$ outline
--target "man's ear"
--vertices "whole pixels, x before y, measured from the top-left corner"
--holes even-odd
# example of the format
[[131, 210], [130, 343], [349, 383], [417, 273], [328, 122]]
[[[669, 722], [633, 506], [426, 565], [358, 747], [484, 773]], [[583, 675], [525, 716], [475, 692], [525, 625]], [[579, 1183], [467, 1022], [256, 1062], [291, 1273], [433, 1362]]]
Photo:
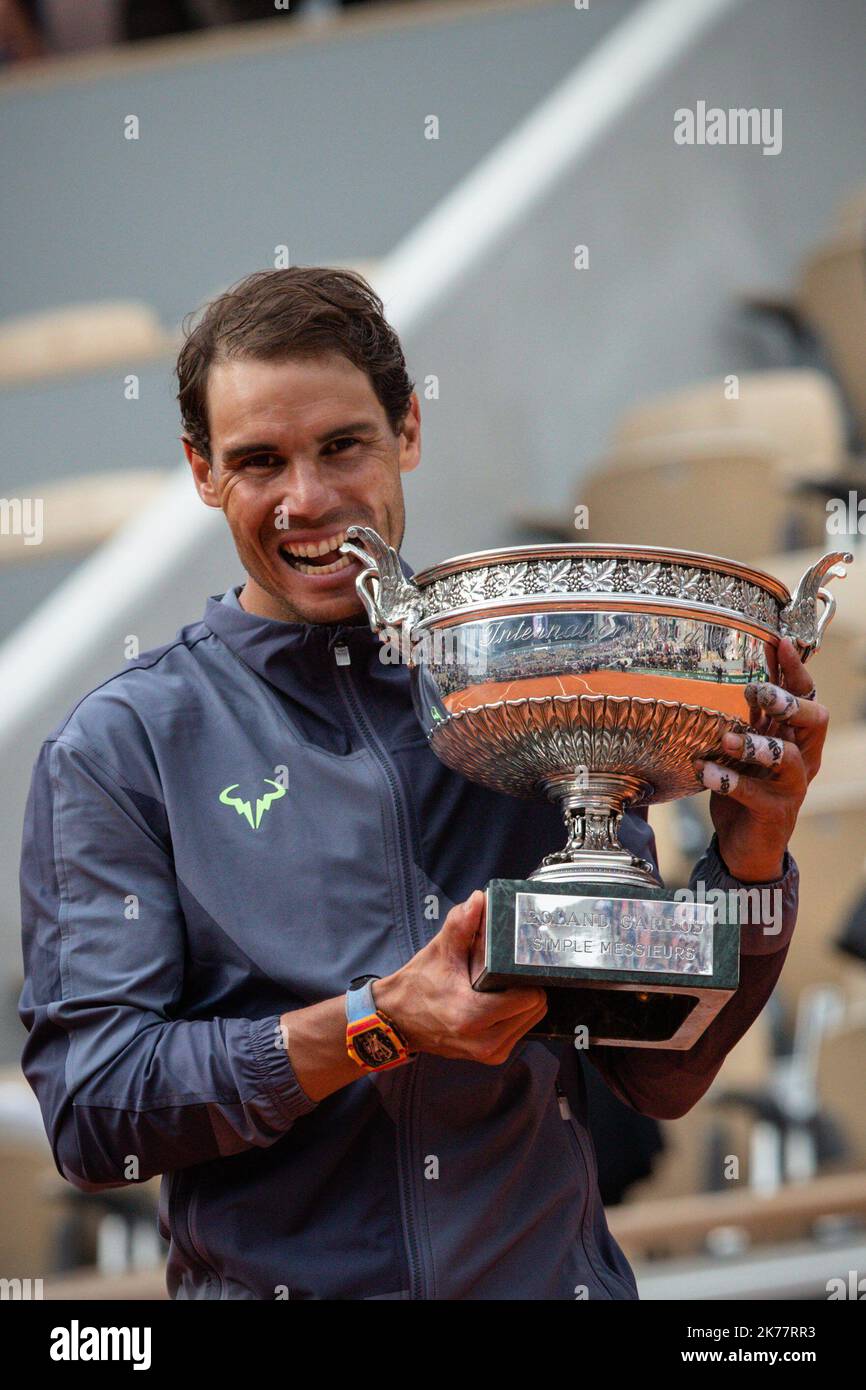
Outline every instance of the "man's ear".
[[417, 393], [413, 392], [399, 432], [399, 466], [401, 472], [410, 471], [419, 465], [421, 456], [421, 438], [420, 407]]
[[181, 441], [193, 475], [194, 484], [201, 499], [208, 506], [220, 508], [220, 501], [214, 482], [212, 466], [206, 458], [196, 451], [188, 439], [184, 437]]

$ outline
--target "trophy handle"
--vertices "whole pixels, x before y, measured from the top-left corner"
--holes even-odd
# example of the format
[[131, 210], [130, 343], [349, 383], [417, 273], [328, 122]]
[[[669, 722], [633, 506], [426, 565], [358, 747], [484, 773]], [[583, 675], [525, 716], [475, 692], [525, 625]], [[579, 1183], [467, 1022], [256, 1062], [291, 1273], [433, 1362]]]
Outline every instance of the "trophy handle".
[[[844, 578], [846, 574], [845, 565], [854, 562], [851, 552], [829, 552], [809, 568], [801, 578], [789, 602], [780, 612], [780, 636], [790, 636], [798, 649], [801, 660], [806, 661], [820, 646], [825, 632], [835, 613], [836, 603], [834, 594], [821, 585], [821, 579]], [[819, 601], [824, 605], [819, 612]]]
[[373, 528], [352, 525], [347, 530], [347, 536], [362, 541], [365, 548], [345, 542], [340, 546], [341, 553], [351, 554], [361, 561], [364, 567], [355, 582], [356, 592], [364, 605], [372, 630], [377, 634], [387, 627], [403, 628], [410, 638], [412, 629], [423, 615], [423, 599], [416, 585], [403, 575], [396, 550], [387, 544]]

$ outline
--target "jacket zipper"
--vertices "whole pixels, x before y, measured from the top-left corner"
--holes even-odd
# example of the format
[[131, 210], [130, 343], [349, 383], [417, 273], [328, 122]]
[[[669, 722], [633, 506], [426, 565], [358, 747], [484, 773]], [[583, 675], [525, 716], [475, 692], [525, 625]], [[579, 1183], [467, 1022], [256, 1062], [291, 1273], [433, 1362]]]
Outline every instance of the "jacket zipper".
[[580, 1221], [581, 1241], [589, 1268], [594, 1272], [600, 1284], [610, 1294], [609, 1278], [616, 1278], [615, 1272], [600, 1269], [603, 1262], [596, 1246], [589, 1219], [589, 1212], [593, 1188], [597, 1185], [597, 1175], [594, 1164], [585, 1146], [579, 1127], [575, 1122], [567, 1096], [558, 1077], [555, 1084], [558, 1105], [561, 1116], [568, 1129], [573, 1149], [580, 1156], [586, 1175], [587, 1185]]
[[[177, 1240], [177, 1229], [181, 1221], [186, 1239], [186, 1248], [184, 1252], [189, 1260], [198, 1264], [205, 1276], [216, 1282], [220, 1292], [219, 1297], [223, 1297], [223, 1281], [221, 1273], [206, 1259], [193, 1234], [190, 1212], [190, 1206], [192, 1199], [192, 1190], [183, 1182], [183, 1170], [173, 1170], [170, 1176], [169, 1198], [170, 1230], [173, 1237]], [[184, 1245], [179, 1246], [184, 1251]]]
[[368, 743], [381, 767], [389, 784], [397, 824], [401, 879], [404, 901], [407, 906], [407, 922], [410, 943], [413, 953], [417, 953], [425, 944], [416, 931], [414, 905], [408, 893], [408, 886], [412, 881], [409, 847], [411, 832], [408, 828], [402, 792], [395, 769], [385, 749], [365, 714], [348, 667], [337, 666], [339, 685], [348, 708], [362, 736]]
[[[402, 896], [407, 909], [406, 916], [410, 945], [414, 954], [424, 946], [415, 929], [414, 904], [409, 892], [409, 885], [413, 880], [409, 850], [411, 831], [407, 826], [403, 797], [396, 771], [386, 751], [367, 718], [357, 694], [348, 666], [337, 665], [338, 685], [350, 714], [363, 738], [375, 756], [388, 782], [397, 827]], [[398, 1173], [402, 1192], [406, 1242], [410, 1281], [410, 1299], [424, 1299], [424, 1269], [418, 1234], [418, 1223], [412, 1174], [414, 1126], [412, 1120], [412, 1107], [417, 1078], [417, 1070], [423, 1059], [419, 1057], [409, 1066], [402, 1079], [404, 1083], [399, 1112], [403, 1122], [398, 1129], [401, 1141], [401, 1150], [398, 1154]], [[339, 636], [339, 628], [332, 642]]]

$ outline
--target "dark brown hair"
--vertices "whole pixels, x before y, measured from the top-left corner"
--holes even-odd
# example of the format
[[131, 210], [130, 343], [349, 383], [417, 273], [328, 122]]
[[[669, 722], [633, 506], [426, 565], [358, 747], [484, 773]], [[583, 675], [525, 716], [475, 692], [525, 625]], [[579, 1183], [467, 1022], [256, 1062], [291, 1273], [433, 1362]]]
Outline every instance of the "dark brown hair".
[[208, 369], [217, 361], [234, 358], [269, 360], [340, 353], [366, 374], [395, 434], [406, 415], [413, 389], [398, 336], [384, 318], [382, 301], [359, 272], [331, 268], [295, 266], [253, 273], [209, 303], [194, 328], [183, 324], [187, 335], [177, 360], [178, 399], [187, 440], [197, 452], [210, 461], [210, 444], [207, 407]]

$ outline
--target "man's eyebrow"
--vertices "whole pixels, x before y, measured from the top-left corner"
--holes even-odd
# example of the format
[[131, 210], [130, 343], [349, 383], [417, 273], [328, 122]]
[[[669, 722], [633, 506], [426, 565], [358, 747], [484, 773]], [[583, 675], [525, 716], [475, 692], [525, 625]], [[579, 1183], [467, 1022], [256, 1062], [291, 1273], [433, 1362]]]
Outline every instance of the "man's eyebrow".
[[[244, 457], [259, 453], [267, 453], [280, 454], [282, 451], [279, 445], [266, 441], [236, 444], [222, 452], [223, 463], [230, 463]], [[316, 443], [323, 444], [343, 436], [360, 433], [369, 433], [376, 430], [376, 422], [369, 420], [362, 420], [340, 425], [316, 437]]]
[[222, 462], [229, 463], [245, 456], [257, 453], [280, 453], [279, 446], [269, 442], [254, 442], [250, 443], [243, 443], [230, 447], [222, 452]]
[[317, 442], [321, 444], [343, 436], [359, 433], [368, 433], [376, 429], [376, 422], [369, 420], [358, 420], [330, 430], [317, 437]]

